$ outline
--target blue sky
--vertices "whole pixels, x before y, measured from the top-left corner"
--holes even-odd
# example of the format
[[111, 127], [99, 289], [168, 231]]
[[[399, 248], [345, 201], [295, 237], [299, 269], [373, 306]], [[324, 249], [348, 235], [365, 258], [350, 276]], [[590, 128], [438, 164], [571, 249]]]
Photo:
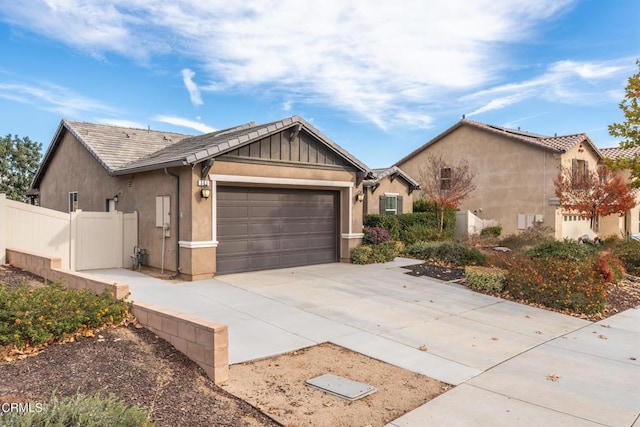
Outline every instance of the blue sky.
[[387, 167], [458, 121], [464, 113], [468, 119], [550, 135], [586, 132], [599, 148], [618, 145], [607, 133], [607, 124], [624, 119], [618, 107], [628, 77], [638, 70], [634, 62], [640, 55], [640, 0], [486, 0], [314, 1], [294, 0], [230, 2], [225, 0], [0, 0], [0, 133], [30, 137], [48, 147], [61, 118], [196, 134], [249, 122], [267, 122], [298, 114], [371, 167]]

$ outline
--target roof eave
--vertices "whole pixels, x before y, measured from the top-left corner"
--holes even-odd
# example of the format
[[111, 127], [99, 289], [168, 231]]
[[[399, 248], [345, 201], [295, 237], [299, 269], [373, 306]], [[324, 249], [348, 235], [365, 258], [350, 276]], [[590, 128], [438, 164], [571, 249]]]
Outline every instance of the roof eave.
[[119, 176], [136, 173], [147, 172], [166, 168], [183, 166], [191, 164], [184, 159], [179, 160], [148, 165], [136, 167], [119, 169], [112, 172], [108, 175], [115, 176]]

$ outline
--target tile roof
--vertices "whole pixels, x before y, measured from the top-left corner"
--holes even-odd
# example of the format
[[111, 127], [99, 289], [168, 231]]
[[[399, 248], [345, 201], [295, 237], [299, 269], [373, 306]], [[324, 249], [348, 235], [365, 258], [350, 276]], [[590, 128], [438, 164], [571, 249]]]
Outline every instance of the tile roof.
[[469, 126], [487, 131], [495, 134], [504, 136], [516, 141], [532, 145], [558, 153], [562, 153], [567, 151], [574, 146], [585, 141], [596, 153], [600, 153], [586, 133], [558, 136], [557, 135], [551, 136], [538, 134], [499, 126], [491, 125], [466, 119], [462, 119], [454, 125], [397, 162], [396, 165], [401, 164], [423, 150], [427, 147], [435, 143], [450, 133], [462, 126]]
[[378, 182], [382, 179], [386, 177], [395, 173], [400, 176], [408, 182], [411, 186], [415, 188], [419, 188], [419, 183], [403, 170], [396, 166], [394, 166], [387, 168], [381, 168], [371, 169], [374, 175], [373, 179], [368, 179], [364, 181], [365, 186], [369, 186], [373, 185]]
[[100, 163], [111, 173], [116, 172], [134, 159], [139, 159], [152, 153], [163, 149], [191, 135], [145, 129], [130, 128], [83, 122], [73, 121], [63, 119], [63, 126], [75, 136], [78, 141], [86, 147], [96, 159]]
[[63, 119], [33, 180], [32, 187], [37, 188], [60, 141], [64, 132], [69, 131], [111, 175], [117, 175], [198, 163], [206, 159], [218, 156], [232, 150], [288, 128], [299, 126], [314, 136], [366, 175], [371, 171], [367, 166], [328, 138], [300, 117], [294, 116], [281, 120], [259, 125], [253, 122], [234, 127], [197, 136], [175, 133], [113, 126], [73, 121]]
[[615, 160], [622, 159], [632, 159], [640, 156], [640, 146], [637, 146], [629, 148], [613, 147], [599, 149], [604, 157]]

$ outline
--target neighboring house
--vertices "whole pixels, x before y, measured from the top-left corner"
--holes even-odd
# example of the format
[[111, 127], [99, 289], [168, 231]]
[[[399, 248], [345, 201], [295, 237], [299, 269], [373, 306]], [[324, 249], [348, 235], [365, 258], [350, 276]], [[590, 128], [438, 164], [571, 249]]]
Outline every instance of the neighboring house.
[[413, 210], [413, 195], [415, 190], [419, 189], [419, 183], [401, 169], [395, 166], [389, 168], [377, 169], [373, 169], [374, 178], [364, 180], [363, 201], [363, 209], [365, 214], [398, 215], [405, 213], [411, 213]]
[[[608, 226], [614, 229], [618, 229], [621, 235], [626, 236], [636, 236], [640, 238], [640, 189], [635, 188], [634, 192], [638, 203], [635, 208], [628, 211], [623, 217], [614, 218], [610, 218]], [[634, 147], [626, 149], [618, 147], [600, 149], [600, 151], [605, 158], [613, 160], [624, 159], [634, 160], [640, 158], [640, 147]], [[626, 170], [622, 172], [627, 183], [630, 183], [630, 171]]]
[[38, 192], [41, 206], [65, 212], [78, 209], [93, 211], [117, 210], [138, 212], [139, 245], [147, 250], [149, 265], [174, 271], [178, 269], [188, 279], [209, 277], [215, 274], [350, 260], [350, 249], [362, 243], [362, 207], [354, 195], [362, 191], [362, 181], [371, 177], [370, 169], [301, 118], [295, 116], [263, 125], [253, 123], [197, 136], [62, 120], [32, 184], [32, 190]]
[[[570, 237], [575, 238], [584, 234], [595, 234], [589, 229], [589, 220], [583, 220], [576, 215], [562, 210], [555, 195], [554, 179], [563, 167], [577, 169], [595, 169], [603, 157], [586, 134], [558, 136], [545, 136], [463, 119], [408, 155], [394, 164], [418, 179], [429, 155], [440, 155], [454, 166], [462, 159], [468, 161], [471, 171], [475, 172], [476, 189], [461, 204], [460, 211], [470, 211], [482, 219], [497, 220], [503, 229], [503, 236], [525, 230], [536, 223], [554, 230], [556, 238]], [[443, 180], [447, 180], [447, 171], [443, 170]]]

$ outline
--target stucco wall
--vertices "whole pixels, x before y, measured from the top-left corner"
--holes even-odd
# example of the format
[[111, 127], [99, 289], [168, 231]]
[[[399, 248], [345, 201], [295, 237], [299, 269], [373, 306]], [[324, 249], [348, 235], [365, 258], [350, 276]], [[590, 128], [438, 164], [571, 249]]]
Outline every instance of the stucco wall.
[[413, 212], [413, 208], [414, 192], [410, 195], [408, 193], [408, 183], [401, 178], [397, 177], [392, 182], [387, 176], [379, 181], [379, 186], [372, 192], [372, 187], [365, 187], [364, 191], [365, 195], [364, 209], [366, 214], [380, 214], [379, 201], [379, 197], [387, 193], [396, 194], [404, 199], [403, 200], [402, 213], [409, 213]]
[[555, 229], [562, 224], [560, 210], [549, 202], [555, 195], [554, 178], [559, 174], [561, 162], [570, 167], [572, 157], [590, 160], [590, 166], [597, 163], [597, 156], [588, 148], [578, 153], [578, 147], [563, 155], [555, 154], [547, 150], [483, 130], [468, 126], [461, 126], [415, 155], [398, 166], [419, 180], [421, 170], [428, 155], [442, 155], [444, 159], [456, 164], [463, 159], [467, 160], [472, 171], [476, 173], [475, 179], [476, 189], [460, 206], [460, 210], [469, 210], [481, 218], [498, 220], [503, 229], [503, 235], [519, 232], [518, 215], [523, 213], [526, 217], [542, 215], [544, 219], [543, 225]]

